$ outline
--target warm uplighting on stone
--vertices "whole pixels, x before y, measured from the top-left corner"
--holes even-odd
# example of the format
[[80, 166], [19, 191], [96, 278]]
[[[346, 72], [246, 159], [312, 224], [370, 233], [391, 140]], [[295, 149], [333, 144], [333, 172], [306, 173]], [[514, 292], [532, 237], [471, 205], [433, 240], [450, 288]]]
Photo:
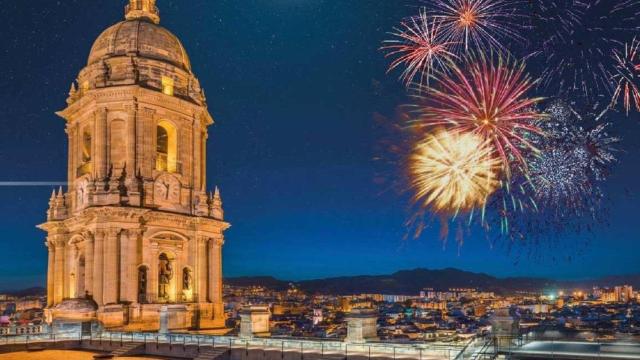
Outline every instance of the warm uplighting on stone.
[[167, 307], [169, 329], [224, 327], [222, 295], [221, 250], [224, 240], [223, 232], [230, 226], [223, 219], [222, 203], [219, 190], [209, 194], [206, 190], [206, 155], [207, 127], [213, 124], [204, 96], [182, 44], [174, 35], [159, 25], [160, 17], [154, 0], [132, 0], [126, 9], [126, 19], [103, 32], [94, 43], [86, 67], [81, 70], [69, 93], [68, 106], [57, 114], [65, 119], [69, 146], [68, 169], [68, 189], [52, 193], [46, 224], [38, 226], [48, 233], [46, 244], [49, 250], [47, 289], [47, 316], [49, 321], [98, 321], [108, 328], [159, 329], [160, 308]]

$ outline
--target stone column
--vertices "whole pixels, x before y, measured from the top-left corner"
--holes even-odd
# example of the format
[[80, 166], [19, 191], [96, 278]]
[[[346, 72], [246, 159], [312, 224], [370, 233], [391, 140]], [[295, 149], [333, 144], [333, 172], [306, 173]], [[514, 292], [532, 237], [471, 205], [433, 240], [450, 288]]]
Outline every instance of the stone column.
[[137, 150], [137, 163], [142, 171], [142, 175], [146, 178], [151, 178], [153, 169], [155, 168], [155, 161], [154, 163], [156, 149], [155, 146], [155, 133], [154, 110], [146, 108], [144, 108], [137, 112], [137, 135], [138, 139]]
[[[138, 301], [138, 271], [137, 266], [139, 261], [138, 256], [138, 243], [142, 234], [142, 230], [138, 229], [130, 229], [128, 232], [128, 246], [126, 252], [128, 253], [127, 258], [128, 275], [127, 280], [127, 292], [125, 296], [126, 300], [134, 303]], [[126, 280], [120, 280], [124, 282]]]
[[136, 146], [137, 142], [136, 137], [137, 130], [136, 132], [137, 103], [134, 103], [128, 110], [128, 114], [126, 126], [126, 137], [127, 141], [126, 156], [126, 170], [129, 178], [134, 178], [136, 173]]
[[208, 270], [208, 283], [209, 287], [208, 298], [209, 302], [217, 303], [222, 301], [222, 259], [221, 254], [222, 238], [209, 239], [209, 249], [208, 253], [209, 257]]
[[105, 232], [102, 230], [97, 230], [94, 236], [94, 248], [93, 271], [93, 296], [96, 303], [100, 306], [104, 305], [103, 294], [103, 276], [104, 268], [103, 270], [104, 254], [104, 246]]
[[64, 267], [65, 263], [64, 258], [64, 241], [59, 236], [55, 236], [55, 250], [54, 273], [54, 305], [58, 304], [63, 300], [64, 296]]
[[95, 156], [94, 165], [96, 169], [96, 176], [101, 182], [106, 177], [108, 168], [107, 159], [107, 112], [106, 108], [100, 108], [96, 114], [96, 129], [93, 141], [96, 149]]
[[47, 280], [47, 307], [52, 307], [54, 304], [54, 278], [55, 272], [54, 274], [55, 250], [55, 246], [47, 241], [48, 255]]
[[198, 236], [197, 238], [196, 275], [196, 280], [195, 285], [197, 301], [198, 302], [202, 303], [207, 301], [207, 280], [208, 276], [207, 269], [207, 244], [208, 238], [202, 236]]
[[206, 128], [202, 131], [201, 144], [201, 159], [199, 159], [200, 165], [199, 163], [199, 167], [201, 174], [201, 181], [199, 190], [204, 192], [206, 189], [206, 163], [207, 159], [206, 144], [208, 138], [208, 134]]
[[118, 266], [119, 263], [118, 240], [119, 229], [108, 229], [106, 232], [106, 236], [104, 242], [104, 258], [103, 271], [106, 275], [104, 279], [103, 294], [103, 300], [105, 304], [114, 304], [118, 302], [119, 296], [118, 297], [119, 290], [118, 285], [120, 276]]
[[194, 120], [193, 133], [193, 155], [192, 162], [193, 182], [192, 186], [194, 191], [200, 191], [201, 187], [201, 177], [202, 169], [203, 164], [200, 163], [201, 157], [202, 146], [201, 145], [202, 136], [201, 123], [196, 117]]
[[[66, 281], [65, 288], [65, 298], [77, 298], [77, 293], [78, 269], [76, 261], [77, 253], [77, 249], [75, 244], [67, 245], [65, 249], [65, 257], [66, 261], [65, 272], [66, 270], [65, 278], [69, 281]], [[73, 273], [73, 277], [71, 276]]]
[[158, 243], [152, 243], [149, 255], [148, 283], [147, 290], [147, 301], [151, 303], [156, 302], [158, 298], [159, 284], [159, 261], [158, 263], [159, 252]]
[[[86, 245], [85, 250], [85, 289], [90, 295], [94, 295], [93, 286], [94, 259], [94, 241], [93, 236], [90, 232], [86, 232], [84, 235]], [[79, 294], [83, 296], [86, 294]]]
[[74, 160], [75, 149], [74, 142], [75, 136], [74, 131], [75, 127], [71, 127], [68, 123], [65, 131], [67, 135], [68, 139], [68, 177], [69, 187], [71, 191], [73, 181], [75, 178], [77, 166]]
[[119, 244], [120, 251], [117, 259], [119, 262], [118, 266], [119, 274], [119, 301], [124, 302], [133, 302], [133, 299], [128, 299], [129, 291], [128, 289], [131, 285], [130, 272], [130, 257], [132, 257], [131, 250], [128, 246], [131, 240], [128, 230], [123, 230], [120, 235]]

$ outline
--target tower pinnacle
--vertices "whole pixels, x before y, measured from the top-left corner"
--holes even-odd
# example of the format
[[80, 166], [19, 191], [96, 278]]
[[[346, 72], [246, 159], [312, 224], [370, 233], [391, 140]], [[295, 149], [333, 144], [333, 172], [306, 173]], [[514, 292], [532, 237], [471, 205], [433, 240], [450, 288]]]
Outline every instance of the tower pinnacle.
[[129, 0], [129, 4], [125, 8], [125, 16], [127, 20], [132, 20], [136, 19], [145, 18], [151, 21], [156, 24], [159, 24], [160, 20], [160, 15], [159, 10], [156, 5], [156, 0]]

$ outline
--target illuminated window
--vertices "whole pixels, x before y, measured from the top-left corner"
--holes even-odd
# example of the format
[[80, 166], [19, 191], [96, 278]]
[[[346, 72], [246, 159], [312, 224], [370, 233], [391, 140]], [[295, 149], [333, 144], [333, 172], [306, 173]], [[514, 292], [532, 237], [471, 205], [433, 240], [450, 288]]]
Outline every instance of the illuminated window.
[[162, 78], [162, 92], [167, 95], [172, 96], [174, 95], [174, 80], [171, 78], [164, 76]]
[[91, 135], [88, 131], [84, 130], [86, 131], [83, 133], [82, 146], [82, 162], [84, 163], [91, 162], [92, 156], [92, 139]]
[[92, 137], [90, 131], [87, 129], [85, 129], [82, 134], [81, 143], [81, 160], [77, 170], [77, 176], [79, 177], [91, 173], [92, 169]]
[[174, 126], [168, 122], [162, 121], [157, 125], [156, 142], [156, 170], [174, 173], [178, 171], [177, 160], [177, 132]]

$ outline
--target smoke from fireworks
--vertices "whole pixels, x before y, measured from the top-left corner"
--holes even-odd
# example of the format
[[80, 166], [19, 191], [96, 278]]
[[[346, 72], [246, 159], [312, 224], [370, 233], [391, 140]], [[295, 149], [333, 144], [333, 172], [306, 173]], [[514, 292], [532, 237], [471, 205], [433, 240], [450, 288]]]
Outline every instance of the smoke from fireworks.
[[481, 137], [470, 133], [462, 133], [436, 129], [435, 133], [428, 133], [423, 140], [416, 145], [414, 151], [409, 160], [409, 169], [411, 186], [414, 192], [414, 202], [423, 208], [431, 208], [434, 212], [449, 214], [461, 211], [469, 211], [477, 207], [483, 207], [488, 197], [496, 188], [498, 184], [497, 177], [500, 161], [493, 157], [491, 148], [489, 143]]
[[421, 10], [419, 15], [401, 23], [400, 27], [395, 29], [391, 34], [395, 39], [385, 41], [382, 50], [388, 50], [386, 57], [396, 57], [389, 66], [388, 73], [404, 64], [404, 69], [400, 76], [401, 80], [408, 86], [415, 80], [421, 84], [428, 82], [430, 74], [436, 69], [442, 69], [446, 67], [447, 60], [454, 56], [449, 50], [453, 43], [442, 40], [440, 23], [436, 21], [430, 21], [425, 11]]
[[424, 127], [436, 127], [443, 126], [456, 131], [472, 133], [492, 142], [494, 150], [503, 163], [505, 169], [509, 174], [513, 158], [521, 165], [526, 167], [526, 153], [537, 150], [527, 139], [529, 134], [539, 134], [540, 130], [533, 122], [544, 118], [544, 115], [536, 111], [534, 107], [542, 98], [530, 98], [525, 95], [536, 83], [525, 73], [524, 64], [504, 59], [499, 55], [497, 61], [481, 56], [476, 60], [468, 58], [464, 69], [451, 63], [450, 73], [438, 73], [437, 82], [427, 95], [416, 95], [421, 102], [418, 108], [419, 116], [418, 120], [413, 122], [413, 126]]
[[634, 103], [637, 111], [640, 111], [640, 55], [638, 52], [640, 46], [640, 42], [634, 38], [631, 44], [625, 44], [624, 48], [624, 52], [619, 51], [615, 48], [613, 56], [616, 62], [616, 71], [613, 79], [616, 84], [616, 88], [612, 100], [612, 107], [618, 103], [620, 97], [622, 97], [625, 109], [628, 116], [632, 103]]
[[523, 40], [519, 33], [521, 20], [515, 5], [520, 1], [510, 0], [435, 0], [428, 2], [431, 6], [430, 15], [442, 22], [443, 35], [446, 40], [460, 44], [456, 47], [459, 52], [471, 50], [477, 51], [490, 49], [499, 50], [505, 50], [502, 40]]

